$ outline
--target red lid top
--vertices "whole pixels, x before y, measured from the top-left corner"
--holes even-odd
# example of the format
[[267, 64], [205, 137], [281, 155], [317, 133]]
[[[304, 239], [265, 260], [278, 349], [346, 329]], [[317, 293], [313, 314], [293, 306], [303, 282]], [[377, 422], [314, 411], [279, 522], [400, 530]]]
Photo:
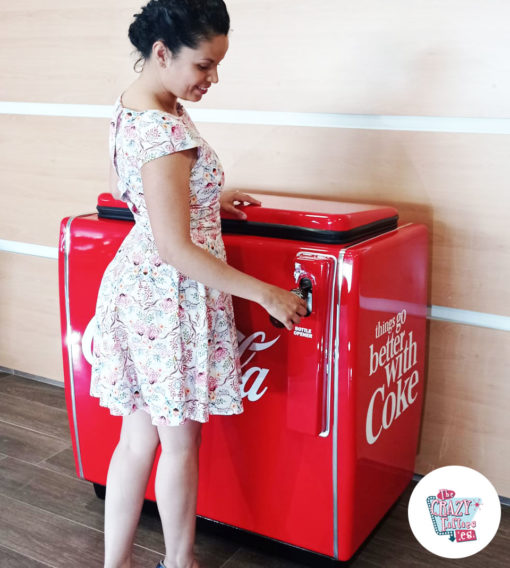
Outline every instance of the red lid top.
[[[253, 194], [263, 205], [239, 205], [238, 208], [246, 213], [247, 219], [243, 221], [231, 214], [221, 211], [223, 233], [247, 234], [324, 243], [346, 243], [363, 238], [367, 238], [397, 228], [398, 211], [391, 207], [284, 196], [279, 196], [264, 194]], [[98, 196], [98, 211], [101, 217], [133, 220], [132, 215], [124, 202], [116, 200], [110, 193], [103, 193]]]
[[119, 207], [123, 208], [128, 209], [127, 203], [120, 200], [115, 199], [111, 193], [102, 193], [98, 195], [97, 202], [97, 207], [113, 207], [117, 208]]
[[[398, 211], [392, 207], [314, 199], [296, 197], [261, 194], [252, 194], [261, 202], [262, 206], [248, 205], [237, 207], [246, 213], [248, 222], [284, 225], [318, 230], [335, 231], [349, 231], [356, 228], [398, 216]], [[221, 216], [225, 219], [236, 219], [233, 215], [222, 211]]]

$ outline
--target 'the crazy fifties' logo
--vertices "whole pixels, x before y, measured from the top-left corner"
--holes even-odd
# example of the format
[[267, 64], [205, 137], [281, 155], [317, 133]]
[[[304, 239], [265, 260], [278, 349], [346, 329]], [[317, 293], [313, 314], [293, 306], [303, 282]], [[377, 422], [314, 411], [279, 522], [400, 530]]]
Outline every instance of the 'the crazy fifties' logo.
[[496, 490], [485, 476], [473, 469], [462, 466], [446, 466], [435, 470], [424, 476], [414, 488], [409, 502], [408, 515], [411, 530], [422, 546], [436, 555], [447, 558], [464, 558], [478, 553], [489, 544], [496, 534], [501, 516], [501, 506]]
[[427, 496], [427, 504], [428, 508], [436, 534], [448, 536], [450, 541], [461, 543], [476, 540], [476, 520], [474, 520], [475, 514], [479, 511], [482, 504], [481, 498], [475, 497], [457, 497], [453, 490], [441, 489], [436, 496]]

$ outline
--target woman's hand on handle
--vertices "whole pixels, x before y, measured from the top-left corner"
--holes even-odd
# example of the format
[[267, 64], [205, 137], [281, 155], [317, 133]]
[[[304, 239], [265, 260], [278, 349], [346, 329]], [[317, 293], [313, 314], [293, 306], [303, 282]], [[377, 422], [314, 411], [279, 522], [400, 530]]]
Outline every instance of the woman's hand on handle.
[[282, 288], [267, 284], [267, 293], [260, 303], [269, 314], [284, 324], [287, 329], [292, 332], [294, 325], [299, 324], [301, 317], [305, 316], [307, 312], [307, 306], [306, 301], [295, 294]]
[[220, 195], [220, 205], [223, 210], [234, 215], [240, 219], [246, 219], [247, 215], [236, 206], [235, 203], [241, 204], [246, 203], [254, 205], [261, 205], [261, 202], [250, 195], [237, 190], [225, 190]]

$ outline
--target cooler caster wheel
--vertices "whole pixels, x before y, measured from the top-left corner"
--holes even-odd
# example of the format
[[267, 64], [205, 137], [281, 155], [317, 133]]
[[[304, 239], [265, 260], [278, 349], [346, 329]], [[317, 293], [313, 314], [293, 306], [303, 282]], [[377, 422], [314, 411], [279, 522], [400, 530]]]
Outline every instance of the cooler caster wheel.
[[93, 483], [94, 490], [97, 497], [100, 499], [104, 500], [105, 498], [106, 491], [106, 487], [102, 485], [95, 483]]

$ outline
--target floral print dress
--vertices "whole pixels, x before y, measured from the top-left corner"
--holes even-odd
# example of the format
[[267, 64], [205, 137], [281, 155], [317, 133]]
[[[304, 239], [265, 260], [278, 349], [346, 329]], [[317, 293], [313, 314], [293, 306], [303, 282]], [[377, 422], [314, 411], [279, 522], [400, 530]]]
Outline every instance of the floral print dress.
[[146, 162], [181, 150], [197, 148], [197, 159], [190, 176], [190, 235], [193, 242], [223, 261], [227, 259], [221, 233], [219, 196], [224, 184], [224, 174], [216, 154], [200, 135], [185, 109], [179, 105], [179, 117], [158, 110], [136, 111], [123, 107], [120, 96], [116, 101], [110, 127], [110, 157], [119, 177], [119, 191], [135, 217], [135, 224], [104, 273], [97, 298], [90, 394], [115, 415], [127, 415], [138, 409], [148, 411], [154, 425], [178, 425], [189, 419], [205, 423], [211, 414], [238, 414], [242, 412], [240, 362], [231, 296], [193, 280], [160, 259], [151, 229], [143, 192], [141, 168]]

